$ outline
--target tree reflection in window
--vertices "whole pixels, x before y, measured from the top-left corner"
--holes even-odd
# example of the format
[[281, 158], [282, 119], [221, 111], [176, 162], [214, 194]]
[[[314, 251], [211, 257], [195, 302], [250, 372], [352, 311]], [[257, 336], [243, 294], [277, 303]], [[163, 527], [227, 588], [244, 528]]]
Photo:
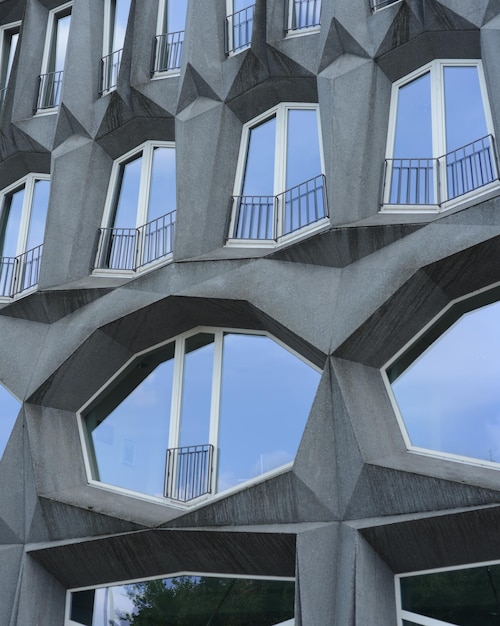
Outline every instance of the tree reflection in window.
[[179, 576], [79, 592], [71, 593], [70, 624], [81, 624], [85, 626], [150, 626], [154, 624], [168, 624], [172, 626], [242, 626], [272, 626], [293, 623], [294, 607], [295, 584], [293, 580], [231, 578], [200, 575]]
[[[294, 459], [319, 381], [318, 371], [267, 336], [233, 331], [208, 330], [183, 336], [134, 360], [84, 414], [94, 479], [118, 487], [151, 495], [185, 501], [232, 487], [287, 464]], [[191, 479], [198, 487], [185, 485]]]
[[443, 623], [458, 626], [495, 626], [499, 625], [500, 607], [500, 564], [486, 564], [481, 566], [462, 569], [444, 571], [400, 577], [401, 605], [403, 617], [412, 620], [402, 624], [429, 624], [428, 617]]
[[500, 312], [500, 302], [495, 302], [461, 315], [457, 320], [457, 305], [430, 329], [431, 344], [425, 336], [405, 353], [388, 370], [394, 394], [412, 446], [489, 462], [500, 462], [500, 361], [500, 327], [498, 323]]

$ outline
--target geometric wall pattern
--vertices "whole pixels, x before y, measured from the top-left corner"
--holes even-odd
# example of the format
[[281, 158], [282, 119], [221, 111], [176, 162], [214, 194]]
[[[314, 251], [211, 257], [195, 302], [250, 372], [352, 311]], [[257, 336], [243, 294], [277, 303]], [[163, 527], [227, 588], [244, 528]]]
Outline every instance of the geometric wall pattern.
[[[285, 35], [285, 2], [256, 0], [251, 45], [236, 55], [225, 54], [225, 2], [189, 0], [180, 70], [151, 78], [151, 43], [157, 32], [158, 0], [131, 0], [116, 87], [99, 94], [105, 4], [100, 0], [74, 0], [61, 90], [56, 107], [33, 113], [51, 11], [67, 4], [58, 0], [1, 0], [0, 25], [22, 24], [0, 115], [0, 189], [5, 190], [29, 174], [50, 175], [51, 188], [37, 285], [14, 297], [0, 297], [0, 383], [23, 403], [0, 463], [0, 623], [64, 625], [67, 590], [187, 572], [234, 576], [295, 578], [295, 623], [310, 626], [398, 625], [394, 576], [421, 570], [465, 565], [500, 559], [500, 475], [498, 469], [408, 452], [384, 379], [383, 368], [453, 301], [483, 289], [494, 302], [500, 282], [500, 207], [498, 186], [492, 185], [439, 212], [380, 212], [392, 83], [436, 59], [482, 60], [494, 135], [500, 135], [500, 0], [401, 0], [373, 13], [368, 0], [322, 0], [321, 27]], [[89, 485], [77, 413], [134, 356], [200, 326], [266, 332], [323, 372], [293, 465], [262, 480], [184, 507]], [[281, 103], [318, 104], [329, 220], [320, 229], [276, 246], [226, 245], [243, 125]], [[109, 192], [114, 162], [147, 142], [176, 142], [176, 219], [172, 258], [149, 269], [94, 271], [99, 229], [112, 202]]]

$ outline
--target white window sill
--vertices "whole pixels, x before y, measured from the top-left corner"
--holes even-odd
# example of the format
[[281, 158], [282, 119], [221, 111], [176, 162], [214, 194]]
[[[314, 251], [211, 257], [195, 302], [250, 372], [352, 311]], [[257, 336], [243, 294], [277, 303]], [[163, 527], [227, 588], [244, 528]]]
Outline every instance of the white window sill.
[[309, 225], [301, 229], [281, 237], [277, 240], [267, 239], [248, 239], [232, 238], [227, 240], [226, 247], [239, 248], [253, 248], [272, 249], [281, 247], [307, 238], [313, 234], [328, 230], [330, 226], [330, 221], [327, 216], [319, 221]]
[[98, 269], [99, 268], [93, 270], [91, 276], [110, 277], [120, 277], [130, 279], [149, 272], [169, 264], [173, 262], [173, 256], [171, 254], [151, 262], [135, 270], [123, 269], [112, 269], [108, 268]]
[[311, 34], [320, 33], [320, 25], [316, 25], [316, 26], [291, 29], [286, 32], [286, 39], [289, 39], [303, 36]]
[[152, 76], [150, 80], [159, 80], [169, 78], [176, 77], [180, 75], [180, 68], [175, 68], [177, 69], [162, 71], [155, 71]]

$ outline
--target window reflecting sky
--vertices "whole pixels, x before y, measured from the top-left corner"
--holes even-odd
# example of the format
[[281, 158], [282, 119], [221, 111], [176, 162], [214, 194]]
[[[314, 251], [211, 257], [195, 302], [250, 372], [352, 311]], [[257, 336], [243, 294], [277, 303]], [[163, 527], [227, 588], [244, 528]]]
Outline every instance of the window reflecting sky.
[[114, 20], [112, 38], [112, 48], [109, 52], [113, 52], [123, 48], [130, 7], [131, 0], [111, 0], [114, 4]]
[[433, 344], [396, 380], [391, 384], [413, 446], [489, 461], [500, 462], [500, 326], [498, 322], [500, 314], [500, 303], [495, 303], [470, 312], [462, 317], [440, 338]]
[[25, 192], [25, 186], [15, 192], [4, 197], [1, 225], [2, 229], [2, 242], [1, 255], [4, 257], [12, 257], [16, 256], [17, 252], [18, 239], [20, 230], [21, 218]]
[[275, 144], [276, 138], [276, 116], [274, 116], [255, 127], [251, 128], [246, 162], [243, 188], [242, 193], [243, 196], [250, 196], [257, 195], [270, 196], [274, 195]]
[[51, 59], [49, 65], [48, 72], [57, 71], [62, 71], [64, 68], [70, 24], [71, 20], [71, 15], [67, 15], [67, 16], [56, 18], [54, 23], [53, 38], [51, 54]]
[[165, 0], [168, 4], [166, 29], [165, 32], [171, 33], [185, 30], [185, 25], [187, 9], [187, 0]]
[[50, 188], [50, 181], [46, 180], [35, 180], [32, 204], [29, 222], [26, 250], [30, 250], [42, 244], [44, 239], [45, 226], [48, 208]]
[[22, 404], [9, 392], [0, 384], [0, 459], [2, 456], [6, 445], [11, 433], [18, 414]]

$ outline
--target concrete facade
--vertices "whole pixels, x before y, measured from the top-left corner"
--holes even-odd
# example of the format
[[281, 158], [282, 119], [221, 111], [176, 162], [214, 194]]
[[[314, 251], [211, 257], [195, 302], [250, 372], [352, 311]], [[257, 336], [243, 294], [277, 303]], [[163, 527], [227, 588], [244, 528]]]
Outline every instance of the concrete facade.
[[[299, 36], [285, 37], [285, 0], [256, 0], [252, 46], [229, 58], [224, 51], [225, 0], [189, 0], [182, 65], [178, 76], [150, 79], [151, 42], [155, 34], [159, 0], [132, 0], [117, 90], [98, 96], [104, 12], [102, 0], [74, 0], [61, 104], [53, 114], [32, 114], [49, 10], [65, 3], [58, 0], [1, 0], [0, 26], [22, 20], [21, 35], [0, 120], [0, 190], [31, 172], [51, 174], [51, 192], [38, 290], [0, 304], [0, 383], [24, 403], [0, 463], [0, 625], [64, 625], [66, 589], [192, 570], [247, 575], [296, 576], [296, 626], [397, 626], [394, 574], [500, 558], [500, 477], [499, 470], [408, 453], [383, 380], [382, 367], [454, 299], [500, 283], [500, 190], [439, 214], [379, 213], [392, 82], [434, 59], [482, 59], [496, 138], [500, 136], [500, 0], [403, 0], [372, 14], [368, 0], [323, 0], [320, 30]], [[266, 330], [324, 370], [293, 468], [273, 478], [183, 510], [88, 485], [76, 412], [135, 354], [199, 325]], [[330, 218], [329, 227], [294, 243], [272, 249], [225, 246], [243, 124], [281, 102], [319, 103]], [[113, 161], [147, 140], [175, 141], [177, 165], [177, 217], [173, 263], [131, 277], [91, 275]]]

